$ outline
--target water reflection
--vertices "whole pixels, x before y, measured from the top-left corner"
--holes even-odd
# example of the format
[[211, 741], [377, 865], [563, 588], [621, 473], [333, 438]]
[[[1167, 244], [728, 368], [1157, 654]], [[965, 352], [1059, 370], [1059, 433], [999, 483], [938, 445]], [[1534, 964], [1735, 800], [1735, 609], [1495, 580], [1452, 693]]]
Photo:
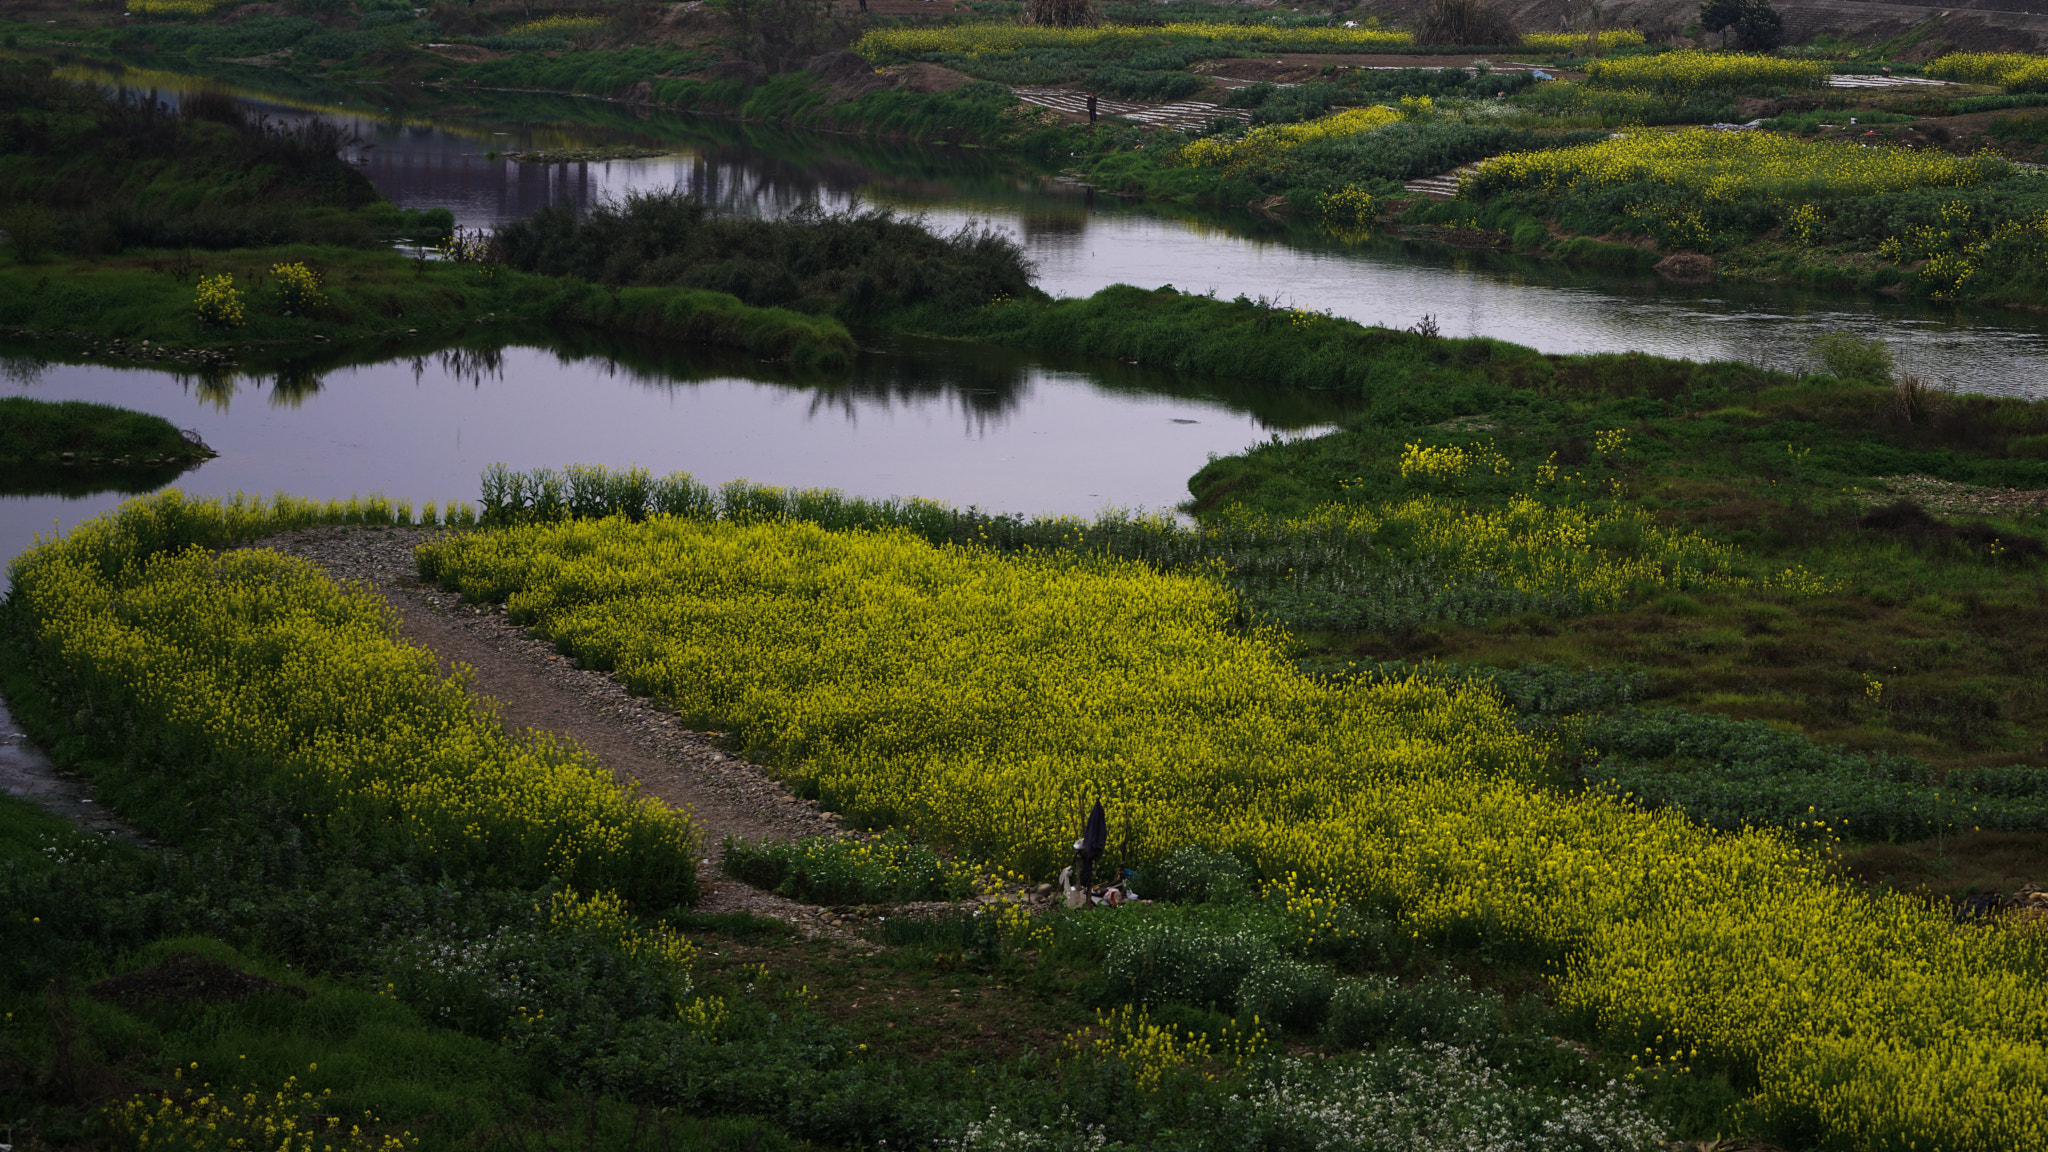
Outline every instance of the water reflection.
[[[221, 455], [176, 481], [190, 493], [287, 492], [326, 498], [377, 491], [416, 502], [473, 499], [479, 470], [496, 461], [521, 469], [581, 462], [689, 471], [712, 484], [739, 478], [784, 485], [835, 487], [864, 497], [921, 496], [1003, 510], [1091, 514], [1107, 506], [1166, 508], [1186, 499], [1185, 480], [1213, 454], [1232, 453], [1281, 431], [1319, 432], [1351, 410], [1340, 398], [1180, 377], [1111, 362], [1053, 358], [939, 341], [893, 340], [863, 352], [852, 371], [819, 378], [783, 371], [744, 355], [583, 335], [544, 346], [507, 343], [508, 334], [483, 331], [454, 347], [262, 364], [236, 377], [40, 361], [0, 387], [0, 394], [117, 403], [191, 426]], [[117, 504], [120, 494], [67, 489], [0, 498], [0, 557], [12, 555], [57, 521], [68, 527]]]

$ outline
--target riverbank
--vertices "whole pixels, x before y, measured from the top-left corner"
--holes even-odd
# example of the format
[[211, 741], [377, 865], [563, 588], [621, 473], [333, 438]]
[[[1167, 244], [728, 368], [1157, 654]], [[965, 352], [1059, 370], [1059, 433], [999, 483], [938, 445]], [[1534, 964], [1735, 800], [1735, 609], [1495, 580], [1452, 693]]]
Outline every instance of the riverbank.
[[[456, 332], [524, 322], [562, 322], [613, 332], [733, 348], [811, 368], [844, 368], [853, 352], [852, 338], [838, 321], [748, 305], [725, 293], [653, 288], [614, 294], [488, 263], [432, 259], [390, 251], [300, 246], [204, 253], [127, 252], [117, 257], [0, 264], [0, 322], [15, 338], [60, 341], [74, 355], [103, 362], [152, 364], [200, 374], [230, 372], [322, 348], [344, 350], [351, 359], [377, 359], [446, 345]], [[235, 305], [239, 323], [208, 316], [202, 302], [208, 282]]]

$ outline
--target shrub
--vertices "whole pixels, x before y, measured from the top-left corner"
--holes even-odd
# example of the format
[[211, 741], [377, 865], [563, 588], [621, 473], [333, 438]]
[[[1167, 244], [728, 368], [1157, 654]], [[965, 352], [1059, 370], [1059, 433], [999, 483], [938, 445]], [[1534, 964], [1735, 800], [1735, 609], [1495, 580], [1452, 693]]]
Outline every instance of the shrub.
[[1240, 1018], [1256, 1018], [1260, 1023], [1273, 1025], [1294, 1033], [1312, 1033], [1324, 1023], [1335, 989], [1335, 979], [1327, 967], [1284, 958], [1275, 958], [1260, 964], [1247, 974], [1239, 988], [1238, 1009]]
[[847, 904], [959, 899], [974, 892], [977, 869], [950, 861], [892, 831], [883, 835], [835, 837], [813, 836], [791, 841], [750, 844], [731, 838], [724, 845], [724, 870], [744, 882], [799, 901], [816, 904]]
[[1891, 383], [1894, 365], [1893, 357], [1881, 339], [1859, 337], [1847, 332], [1832, 332], [1817, 340], [1813, 350], [1830, 373], [1841, 380], [1882, 385]]
[[275, 265], [270, 269], [277, 283], [276, 291], [279, 308], [286, 316], [304, 316], [327, 305], [328, 301], [322, 289], [322, 278], [319, 272], [300, 261]]
[[1242, 930], [1225, 935], [1184, 924], [1164, 923], [1125, 936], [1112, 945], [1103, 967], [1106, 993], [1118, 1002], [1152, 1004], [1176, 1002], [1227, 1009], [1237, 1003], [1242, 984], [1255, 969], [1279, 959], [1275, 946], [1265, 937]]
[[1325, 1038], [1336, 1047], [1354, 1048], [1433, 1041], [1463, 1046], [1487, 1039], [1498, 1030], [1502, 1009], [1497, 997], [1473, 989], [1465, 978], [1435, 979], [1406, 987], [1391, 977], [1375, 975], [1339, 981], [1328, 1003]]
[[1249, 894], [1250, 870], [1233, 856], [1222, 852], [1210, 852], [1190, 844], [1177, 850], [1142, 875], [1143, 896], [1158, 900], [1193, 903], [1209, 902], [1230, 903], [1245, 899]]
[[234, 287], [232, 273], [223, 273], [199, 280], [195, 298], [195, 306], [199, 320], [207, 326], [229, 329], [242, 327], [246, 322], [243, 292]]

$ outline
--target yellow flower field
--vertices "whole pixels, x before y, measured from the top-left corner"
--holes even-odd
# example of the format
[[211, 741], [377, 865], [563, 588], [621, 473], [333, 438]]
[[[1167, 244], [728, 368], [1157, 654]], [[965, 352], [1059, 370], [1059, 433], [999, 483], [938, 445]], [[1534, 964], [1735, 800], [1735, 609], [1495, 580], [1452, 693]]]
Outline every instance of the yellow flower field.
[[1255, 129], [1236, 140], [1213, 136], [1200, 137], [1181, 148], [1175, 156], [1176, 163], [1189, 167], [1216, 167], [1233, 170], [1313, 141], [1353, 136], [1399, 122], [1404, 118], [1404, 112], [1385, 106], [1373, 106], [1336, 112], [1308, 122], [1269, 125]]
[[128, 13], [145, 16], [171, 16], [200, 17], [208, 15], [216, 10], [230, 5], [235, 0], [128, 0], [124, 7]]
[[872, 29], [853, 45], [853, 51], [872, 60], [888, 56], [946, 52], [974, 54], [1044, 48], [1079, 48], [1121, 38], [1162, 37], [1169, 39], [1199, 39], [1260, 45], [1274, 51], [1362, 51], [1413, 43], [1412, 34], [1379, 29], [1285, 28], [1276, 26], [1177, 22], [1161, 26], [1105, 25], [1069, 28], [1003, 23], [967, 24], [938, 27]]
[[[1205, 40], [1242, 44], [1280, 52], [1367, 52], [1414, 43], [1412, 33], [1376, 28], [1289, 28], [1276, 25], [1176, 22], [1160, 26], [1104, 25], [1071, 28], [1003, 23], [968, 24], [939, 27], [871, 29], [852, 49], [868, 59], [927, 53], [984, 53], [1060, 47], [1086, 47], [1114, 39], [1144, 37]], [[1568, 51], [1586, 47], [1587, 39], [1583, 33], [1537, 33], [1524, 36], [1522, 47], [1536, 51]], [[1600, 32], [1600, 44], [1605, 48], [1637, 47], [1644, 42], [1642, 34], [1632, 29]], [[1420, 57], [1416, 66], [1431, 66], [1428, 57]]]
[[1929, 63], [1924, 70], [1926, 77], [1963, 83], [1995, 85], [2027, 91], [2048, 90], [2048, 57], [2019, 53], [1984, 53], [1960, 52], [1946, 55]]
[[593, 33], [603, 28], [607, 23], [606, 18], [599, 16], [583, 16], [564, 13], [557, 13], [552, 15], [518, 24], [507, 29], [505, 34], [515, 36], [579, 36]]
[[1766, 55], [1682, 50], [1653, 55], [1596, 60], [1586, 65], [1587, 83], [1603, 87], [1638, 88], [1662, 91], [1690, 92], [1703, 90], [1772, 87], [1795, 89], [1819, 87], [1830, 74], [1827, 66], [1819, 62], [1791, 60]]
[[1391, 912], [1430, 938], [1511, 942], [1556, 958], [1556, 995], [1567, 1010], [1597, 1018], [1615, 1043], [1649, 1050], [1644, 1057], [1758, 1077], [1758, 1106], [1855, 1147], [2017, 1148], [2048, 1142], [2048, 1003], [2026, 991], [2048, 963], [2048, 938], [2031, 930], [1953, 926], [1944, 914], [1910, 898], [1856, 892], [1831, 879], [1814, 853], [1773, 832], [1711, 833], [1682, 817], [1546, 787], [1543, 744], [1516, 731], [1493, 699], [1420, 681], [1325, 684], [1298, 677], [1271, 638], [1229, 631], [1230, 592], [1217, 581], [1123, 562], [935, 547], [896, 531], [834, 533], [804, 523], [741, 524], [656, 517], [532, 525], [455, 539], [422, 551], [422, 570], [481, 598], [505, 597], [513, 613], [634, 688], [671, 700], [698, 723], [720, 725], [854, 818], [902, 826], [1039, 874], [1062, 862], [1081, 800], [1103, 796], [1116, 827], [1129, 815], [1134, 856], [1151, 859], [1188, 842], [1238, 853], [1270, 877], [1298, 876], [1299, 890]]
[[[1584, 50], [1589, 47], [1589, 36], [1585, 33], [1557, 32], [1537, 32], [1523, 34], [1521, 47], [1529, 51], [1563, 52]], [[1597, 32], [1597, 46], [1603, 50], [1639, 47], [1646, 43], [1643, 34], [1635, 29], [1610, 29]]]
[[575, 746], [511, 735], [467, 693], [461, 678], [441, 678], [431, 654], [398, 641], [392, 612], [373, 594], [339, 588], [309, 564], [268, 551], [211, 552], [207, 545], [228, 535], [220, 505], [188, 505], [175, 493], [137, 501], [21, 556], [13, 567], [14, 595], [33, 622], [41, 661], [85, 708], [127, 719], [170, 764], [222, 765], [302, 789], [328, 834], [382, 835], [387, 829], [464, 871], [537, 883], [558, 876], [587, 891], [613, 890], [639, 906], [662, 908], [693, 896], [693, 830], [687, 816], [623, 791], [608, 771]]
[[1962, 187], [2001, 177], [2012, 172], [2009, 162], [1994, 156], [1959, 157], [1944, 153], [1805, 140], [1780, 134], [1688, 131], [1637, 132], [1618, 139], [1560, 149], [1508, 153], [1485, 160], [1463, 179], [1462, 188], [1482, 195], [1531, 187], [1557, 194], [1576, 186], [1607, 186], [1647, 181], [1680, 187], [1710, 200], [1733, 201], [1758, 195], [1790, 202], [1832, 197], [1880, 194], [1922, 187]]

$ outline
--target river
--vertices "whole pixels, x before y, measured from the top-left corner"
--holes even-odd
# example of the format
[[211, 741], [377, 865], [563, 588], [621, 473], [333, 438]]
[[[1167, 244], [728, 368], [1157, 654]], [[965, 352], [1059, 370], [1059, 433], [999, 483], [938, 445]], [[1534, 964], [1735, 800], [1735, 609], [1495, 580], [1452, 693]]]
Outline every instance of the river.
[[[680, 350], [608, 352], [524, 345], [322, 370], [309, 380], [247, 381], [227, 390], [164, 372], [6, 360], [0, 394], [106, 401], [157, 413], [200, 433], [221, 455], [178, 481], [200, 494], [278, 491], [325, 498], [376, 491], [417, 501], [473, 498], [480, 467], [499, 460], [519, 469], [583, 461], [689, 471], [703, 479], [837, 487], [863, 496], [916, 495], [1010, 511], [1088, 514], [1105, 507], [1167, 508], [1185, 498], [1185, 479], [1208, 458], [1270, 435], [1314, 433], [1344, 415], [1341, 401], [1129, 370], [1124, 366], [903, 340], [869, 350], [846, 382], [779, 381], [761, 365]], [[734, 213], [779, 214], [804, 203], [893, 205], [944, 230], [977, 223], [1013, 234], [1036, 263], [1041, 288], [1078, 295], [1118, 282], [1266, 299], [1401, 328], [1432, 318], [1446, 335], [1486, 335], [1556, 352], [1632, 350], [1794, 369], [1811, 366], [1813, 341], [1831, 330], [1884, 337], [1904, 368], [1946, 388], [2048, 396], [2048, 318], [2032, 314], [1749, 285], [1683, 284], [1375, 237], [1351, 242], [1307, 225], [1233, 212], [1166, 211], [1092, 191], [1044, 171], [969, 149], [883, 146], [841, 136], [780, 132], [592, 100], [510, 93], [386, 92], [362, 88], [283, 97], [243, 91], [252, 106], [278, 119], [318, 115], [347, 123], [359, 137], [351, 153], [386, 197], [405, 207], [450, 207], [463, 227], [484, 227], [554, 203], [681, 185]], [[0, 557], [119, 502], [119, 495], [0, 497]], [[504, 152], [602, 148], [663, 150], [664, 156], [553, 164], [516, 164]], [[120, 78], [174, 101], [193, 79], [131, 72]]]

